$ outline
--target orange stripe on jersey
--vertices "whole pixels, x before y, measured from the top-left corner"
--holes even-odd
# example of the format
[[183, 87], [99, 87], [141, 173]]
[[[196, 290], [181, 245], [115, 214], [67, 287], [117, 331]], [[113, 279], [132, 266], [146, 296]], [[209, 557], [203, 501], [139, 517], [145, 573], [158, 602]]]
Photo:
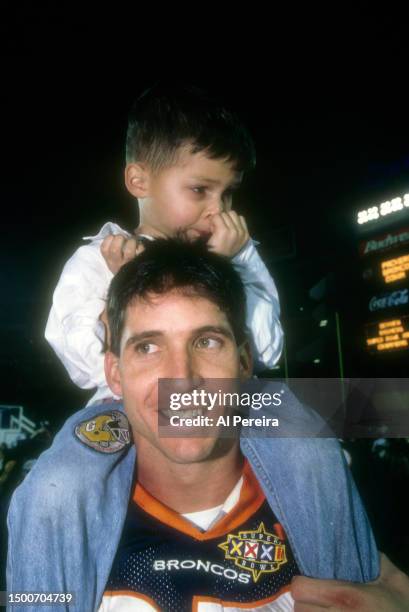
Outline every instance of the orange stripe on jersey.
[[283, 587], [273, 595], [269, 597], [260, 600], [243, 603], [222, 600], [217, 598], [202, 596], [194, 596], [192, 602], [192, 612], [200, 612], [199, 604], [203, 603], [213, 603], [238, 609], [242, 609], [250, 611], [254, 609], [254, 606], [261, 606], [272, 602], [276, 600], [284, 594], [290, 591], [290, 585]]
[[244, 464], [243, 473], [244, 480], [239, 500], [235, 507], [212, 528], [203, 533], [195, 526], [182, 516], [156, 499], [137, 482], [132, 500], [148, 513], [156, 518], [163, 523], [172, 527], [200, 541], [208, 540], [225, 534], [239, 526], [259, 509], [265, 499], [263, 492], [246, 459]]
[[284, 529], [280, 523], [278, 522], [276, 523], [274, 523], [274, 530], [276, 535], [283, 541], [287, 540], [286, 535]]

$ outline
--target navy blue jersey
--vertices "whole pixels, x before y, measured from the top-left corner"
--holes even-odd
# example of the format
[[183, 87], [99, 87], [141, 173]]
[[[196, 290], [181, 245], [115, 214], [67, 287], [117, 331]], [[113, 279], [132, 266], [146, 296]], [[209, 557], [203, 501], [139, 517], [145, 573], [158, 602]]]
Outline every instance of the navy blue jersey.
[[272, 511], [247, 463], [244, 470], [244, 480], [239, 501], [232, 510], [209, 530], [204, 532], [154, 498], [138, 484], [128, 511], [121, 539], [104, 595], [100, 611], [145, 611], [160, 610], [166, 612], [209, 612], [227, 610], [287, 611], [293, 609], [293, 602], [289, 592], [289, 585], [293, 576], [300, 573], [283, 530]]

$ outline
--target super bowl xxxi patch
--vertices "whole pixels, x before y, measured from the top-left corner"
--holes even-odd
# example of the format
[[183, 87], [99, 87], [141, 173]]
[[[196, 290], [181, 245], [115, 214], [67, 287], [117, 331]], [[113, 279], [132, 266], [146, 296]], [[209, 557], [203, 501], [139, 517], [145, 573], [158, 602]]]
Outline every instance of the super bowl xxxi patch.
[[79, 439], [83, 443], [97, 451], [104, 453], [114, 453], [121, 450], [130, 443], [130, 426], [127, 418], [124, 413], [116, 410], [96, 415], [90, 419], [84, 421], [75, 427], [75, 434]]
[[237, 567], [250, 571], [255, 583], [264, 574], [275, 572], [280, 569], [283, 564], [287, 563], [286, 546], [282, 540], [274, 533], [270, 533], [266, 530], [263, 522], [261, 522], [257, 530], [249, 530], [239, 531], [238, 534], [228, 534], [227, 540], [218, 546], [225, 552], [225, 559], [233, 560]]

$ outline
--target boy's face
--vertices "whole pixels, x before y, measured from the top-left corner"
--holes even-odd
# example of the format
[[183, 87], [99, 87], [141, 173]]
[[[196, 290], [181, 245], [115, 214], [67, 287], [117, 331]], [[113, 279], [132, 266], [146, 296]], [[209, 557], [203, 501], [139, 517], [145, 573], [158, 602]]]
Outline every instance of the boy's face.
[[214, 214], [231, 210], [233, 192], [238, 188], [242, 180], [242, 173], [236, 171], [231, 163], [218, 159], [211, 159], [202, 152], [191, 154], [189, 147], [181, 149], [177, 164], [164, 168], [156, 174], [138, 164], [127, 165], [127, 185], [130, 192], [138, 198], [140, 209], [140, 224], [142, 231], [158, 236], [170, 237], [180, 230], [191, 240], [209, 237], [212, 232], [211, 220]]

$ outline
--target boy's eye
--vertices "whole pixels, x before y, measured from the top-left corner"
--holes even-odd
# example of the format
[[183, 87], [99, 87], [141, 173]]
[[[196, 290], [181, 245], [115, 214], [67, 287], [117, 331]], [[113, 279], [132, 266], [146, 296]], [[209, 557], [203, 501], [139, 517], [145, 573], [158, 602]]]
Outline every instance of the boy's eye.
[[159, 348], [156, 344], [148, 342], [143, 342], [145, 343], [140, 343], [136, 345], [135, 346], [135, 352], [136, 352], [141, 355], [146, 355], [158, 352]]
[[192, 190], [195, 193], [202, 195], [206, 192], [206, 187], [202, 186], [196, 186], [198, 187], [193, 187]]
[[197, 348], [202, 349], [213, 349], [218, 348], [222, 346], [222, 342], [220, 339], [208, 337], [202, 337], [198, 339], [196, 344]]

